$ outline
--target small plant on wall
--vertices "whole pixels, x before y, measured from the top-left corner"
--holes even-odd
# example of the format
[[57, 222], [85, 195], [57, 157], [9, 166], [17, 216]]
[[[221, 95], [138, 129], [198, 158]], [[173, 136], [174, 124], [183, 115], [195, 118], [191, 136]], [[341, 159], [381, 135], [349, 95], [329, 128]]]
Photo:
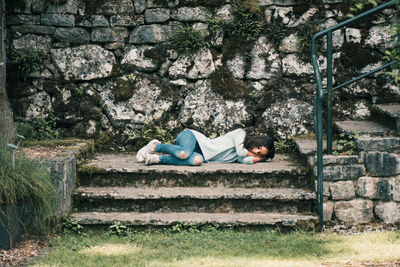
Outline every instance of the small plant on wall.
[[11, 62], [16, 65], [17, 69], [24, 80], [28, 77], [29, 74], [40, 69], [42, 67], [43, 63], [41, 54], [35, 50], [31, 47], [30, 47], [19, 50], [14, 50], [11, 55]]
[[174, 32], [171, 37], [170, 42], [171, 47], [176, 50], [180, 53], [184, 53], [193, 52], [199, 49], [204, 47], [208, 47], [209, 45], [201, 31], [193, 29], [192, 27], [188, 26], [181, 28]]
[[233, 37], [244, 40], [248, 41], [252, 41], [256, 40], [262, 30], [263, 26], [260, 15], [260, 9], [257, 1], [249, 0], [235, 0], [232, 5], [236, 18], [233, 23], [231, 27], [232, 27], [230, 32]]

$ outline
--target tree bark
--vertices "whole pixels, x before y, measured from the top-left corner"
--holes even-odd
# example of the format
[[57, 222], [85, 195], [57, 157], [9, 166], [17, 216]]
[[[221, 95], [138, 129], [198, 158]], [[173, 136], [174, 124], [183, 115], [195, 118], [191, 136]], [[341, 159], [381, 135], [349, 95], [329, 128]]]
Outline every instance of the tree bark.
[[0, 138], [4, 139], [8, 142], [13, 142], [16, 138], [16, 130], [14, 122], [13, 115], [10, 104], [7, 94], [6, 87], [6, 59], [5, 44], [4, 40], [5, 36], [5, 0], [0, 0], [0, 27], [1, 25], [0, 34], [1, 49], [0, 54]]

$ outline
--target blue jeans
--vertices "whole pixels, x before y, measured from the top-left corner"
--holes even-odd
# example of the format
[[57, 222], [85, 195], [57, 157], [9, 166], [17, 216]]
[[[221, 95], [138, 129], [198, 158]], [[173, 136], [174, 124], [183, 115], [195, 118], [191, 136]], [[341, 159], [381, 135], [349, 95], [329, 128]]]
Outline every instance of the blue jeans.
[[[157, 144], [155, 148], [155, 152], [159, 152], [164, 153], [170, 155], [160, 155], [160, 164], [177, 165], [192, 166], [196, 166], [200, 165], [203, 161], [203, 156], [200, 148], [195, 137], [191, 131], [186, 129], [177, 136], [176, 145], [170, 144]], [[186, 156], [186, 159], [182, 159], [181, 152], [183, 151]]]

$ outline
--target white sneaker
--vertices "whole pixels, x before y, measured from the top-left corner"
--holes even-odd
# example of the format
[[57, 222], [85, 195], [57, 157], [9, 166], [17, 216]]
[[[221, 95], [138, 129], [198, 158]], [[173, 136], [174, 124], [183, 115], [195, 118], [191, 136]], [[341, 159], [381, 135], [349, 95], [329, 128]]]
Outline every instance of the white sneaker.
[[145, 162], [145, 155], [148, 154], [152, 154], [155, 152], [153, 146], [154, 142], [156, 144], [162, 143], [159, 140], [155, 139], [153, 139], [145, 146], [139, 150], [136, 156], [137, 162], [140, 163]]
[[145, 164], [148, 165], [156, 164], [160, 163], [160, 160], [159, 155], [155, 154], [146, 154], [145, 157]]

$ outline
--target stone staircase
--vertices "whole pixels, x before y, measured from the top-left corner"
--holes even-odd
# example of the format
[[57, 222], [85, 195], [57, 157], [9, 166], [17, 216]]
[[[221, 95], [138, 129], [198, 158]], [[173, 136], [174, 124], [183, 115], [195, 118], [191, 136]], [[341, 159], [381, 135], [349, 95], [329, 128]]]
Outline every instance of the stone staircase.
[[[79, 168], [77, 186], [73, 195], [75, 213], [71, 216], [87, 226], [107, 227], [117, 221], [126, 225], [147, 227], [160, 226], [212, 224], [222, 226], [274, 226], [293, 227], [299, 225], [313, 226], [317, 223], [316, 206], [315, 179], [312, 171], [315, 167], [316, 139], [295, 138], [299, 154], [296, 158], [278, 154], [272, 161], [253, 165], [207, 163], [197, 167], [190, 167], [159, 165], [146, 166], [136, 162], [135, 155], [123, 154], [97, 154], [95, 158]], [[394, 177], [400, 173], [399, 137], [400, 125], [400, 105], [375, 105], [370, 121], [335, 121], [335, 130], [348, 135], [359, 134], [356, 142], [359, 155], [345, 156], [324, 156], [324, 220], [329, 221], [333, 220], [350, 225], [366, 223], [378, 220], [388, 223], [400, 223], [400, 178]]]
[[197, 167], [190, 167], [159, 165], [146, 166], [136, 162], [135, 155], [99, 154], [92, 160], [79, 168], [78, 185], [73, 194], [74, 209], [78, 212], [73, 213], [72, 217], [80, 221], [81, 225], [106, 227], [116, 221], [132, 226], [171, 226], [176, 224], [191, 225], [199, 225], [210, 224], [222, 226], [269, 226], [292, 227], [297, 225], [313, 227], [317, 218], [315, 212], [315, 194], [313, 190], [313, 178], [309, 171], [298, 166], [296, 162], [283, 155], [276, 155], [273, 161], [252, 165], [207, 163]]
[[[357, 135], [356, 142], [357, 155], [345, 156], [324, 156], [324, 220], [328, 221], [333, 220], [349, 225], [363, 224], [377, 221], [389, 224], [400, 224], [400, 178], [396, 177], [400, 174], [400, 156], [399, 152], [400, 142], [400, 104], [375, 105], [372, 110], [370, 120], [366, 121], [334, 121], [334, 128], [336, 132], [351, 136]], [[315, 139], [308, 139], [296, 138], [296, 142], [300, 152], [307, 157], [309, 166], [313, 168], [316, 176], [316, 165], [315, 161], [316, 147]]]

